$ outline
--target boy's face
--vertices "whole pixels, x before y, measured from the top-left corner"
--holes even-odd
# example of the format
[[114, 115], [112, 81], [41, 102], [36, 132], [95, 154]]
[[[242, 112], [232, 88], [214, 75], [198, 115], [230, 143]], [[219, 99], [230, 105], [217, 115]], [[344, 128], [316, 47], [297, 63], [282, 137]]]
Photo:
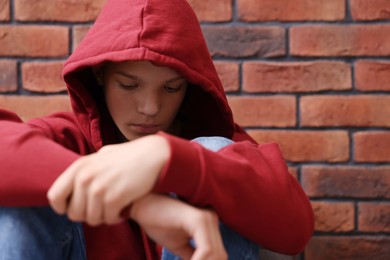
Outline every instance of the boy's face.
[[106, 102], [110, 113], [115, 123], [124, 137], [130, 141], [143, 136], [156, 133], [159, 131], [168, 131], [175, 119], [186, 92], [187, 84], [186, 80], [176, 72], [170, 68], [156, 66], [148, 61], [126, 61], [128, 62], [112, 63], [105, 66], [101, 73], [104, 89]]

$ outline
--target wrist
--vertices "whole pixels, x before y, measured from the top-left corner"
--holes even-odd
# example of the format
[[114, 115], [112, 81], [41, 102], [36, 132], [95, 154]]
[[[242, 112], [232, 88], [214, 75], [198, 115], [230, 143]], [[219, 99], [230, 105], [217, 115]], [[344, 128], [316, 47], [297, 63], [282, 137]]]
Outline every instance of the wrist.
[[171, 152], [170, 147], [168, 140], [164, 137], [159, 135], [151, 135], [147, 137], [149, 142], [151, 143], [150, 146], [151, 150], [150, 151], [151, 156], [153, 153], [154, 162], [158, 169], [156, 178], [155, 179], [155, 184], [159, 178], [160, 175], [171, 156]]
[[159, 135], [153, 135], [149, 137], [152, 139], [153, 139], [153, 148], [156, 149], [157, 153], [157, 158], [159, 159], [159, 163], [163, 166], [160, 168], [164, 168], [163, 167], [169, 159], [171, 154], [170, 147], [168, 140], [164, 137]]
[[139, 160], [149, 169], [148, 174], [149, 184], [150, 186], [146, 189], [146, 193], [142, 194], [144, 196], [150, 193], [154, 188], [157, 183], [164, 168], [167, 163], [170, 159], [171, 155], [171, 151], [170, 146], [168, 141], [165, 137], [158, 135], [150, 135], [138, 139], [129, 143], [138, 142], [137, 147], [139, 147]]
[[153, 213], [156, 207], [158, 207], [161, 202], [162, 198], [166, 198], [162, 196], [164, 195], [159, 195], [150, 193], [139, 199], [133, 202], [127, 213], [130, 218], [137, 222], [143, 219], [143, 217], [148, 216], [149, 213]]

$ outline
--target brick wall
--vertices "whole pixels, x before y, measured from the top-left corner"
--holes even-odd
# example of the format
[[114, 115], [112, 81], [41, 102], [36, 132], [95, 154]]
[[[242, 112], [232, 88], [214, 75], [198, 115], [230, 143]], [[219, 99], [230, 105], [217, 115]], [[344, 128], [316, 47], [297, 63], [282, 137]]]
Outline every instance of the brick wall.
[[[316, 218], [316, 232], [306, 249], [297, 259], [386, 259], [390, 254], [390, 20], [390, 0], [189, 0], [202, 23], [203, 29], [237, 121], [244, 126], [258, 142], [278, 141], [294, 175], [300, 182], [311, 199]], [[0, 0], [0, 106], [15, 110], [25, 119], [59, 110], [70, 110], [63, 82], [60, 76], [63, 62], [77, 45], [98, 13], [105, 0]]]

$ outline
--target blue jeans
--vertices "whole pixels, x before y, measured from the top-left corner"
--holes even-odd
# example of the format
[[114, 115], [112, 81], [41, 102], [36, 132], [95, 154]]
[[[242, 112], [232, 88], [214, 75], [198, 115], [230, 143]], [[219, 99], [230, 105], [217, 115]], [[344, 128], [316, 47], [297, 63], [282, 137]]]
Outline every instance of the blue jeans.
[[85, 242], [81, 224], [72, 222], [64, 216], [57, 215], [50, 207], [11, 208], [4, 207], [0, 207], [0, 260], [13, 260], [32, 259], [36, 260], [57, 259], [69, 259], [86, 260]]
[[[58, 215], [49, 207], [40, 207], [18, 208], [0, 207], [0, 260], [14, 260], [35, 259], [33, 260], [59, 259], [86, 260], [86, 255], [85, 242], [81, 224], [70, 221], [67, 217]], [[220, 229], [224, 245], [226, 249], [230, 259], [245, 259], [250, 260], [259, 258], [259, 247], [236, 233], [221, 223]], [[201, 137], [193, 140], [214, 151], [232, 143], [232, 141], [221, 137]], [[180, 259], [163, 248], [162, 260], [168, 260]]]

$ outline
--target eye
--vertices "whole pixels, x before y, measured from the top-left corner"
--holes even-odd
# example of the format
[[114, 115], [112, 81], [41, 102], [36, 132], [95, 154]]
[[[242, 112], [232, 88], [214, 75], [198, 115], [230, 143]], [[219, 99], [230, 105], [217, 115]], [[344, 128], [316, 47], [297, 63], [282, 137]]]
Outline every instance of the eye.
[[121, 86], [119, 87], [125, 90], [132, 90], [138, 87], [139, 85], [135, 83], [133, 84], [125, 84], [118, 81], [118, 85]]
[[181, 87], [181, 86], [178, 87], [164, 86], [164, 90], [167, 92], [172, 93], [180, 91]]

